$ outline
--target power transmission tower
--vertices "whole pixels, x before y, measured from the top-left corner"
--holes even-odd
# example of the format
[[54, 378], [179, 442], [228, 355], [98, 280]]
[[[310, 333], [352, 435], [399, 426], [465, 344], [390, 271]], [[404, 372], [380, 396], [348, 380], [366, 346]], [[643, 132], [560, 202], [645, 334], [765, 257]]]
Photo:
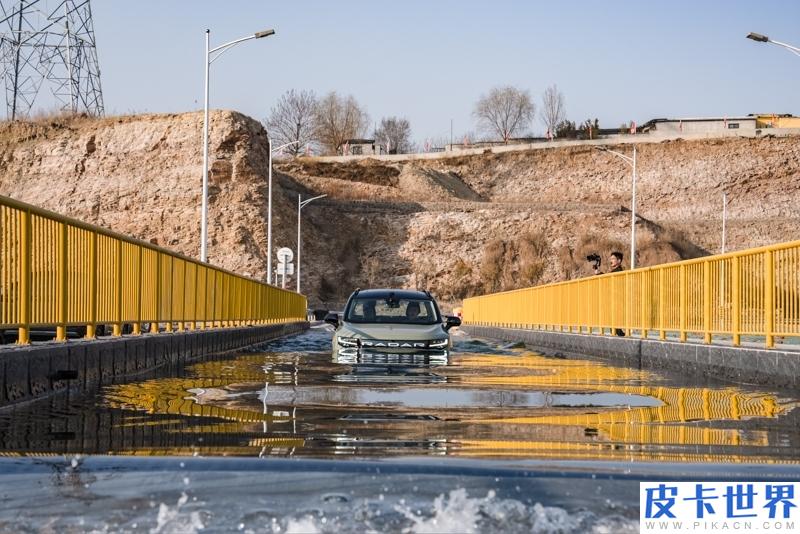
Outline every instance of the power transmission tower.
[[7, 117], [12, 120], [28, 115], [45, 81], [50, 88], [59, 110], [71, 113], [85, 112], [91, 115], [103, 116], [104, 110], [91, 9], [89, 0], [0, 0], [0, 54], [6, 91]]

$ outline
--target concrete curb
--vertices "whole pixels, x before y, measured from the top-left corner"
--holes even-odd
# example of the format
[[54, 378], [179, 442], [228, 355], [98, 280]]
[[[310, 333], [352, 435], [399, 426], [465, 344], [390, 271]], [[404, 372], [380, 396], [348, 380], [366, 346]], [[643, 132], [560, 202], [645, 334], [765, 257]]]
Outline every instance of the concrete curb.
[[0, 408], [45, 397], [67, 390], [86, 392], [168, 365], [179, 365], [200, 358], [235, 350], [306, 330], [310, 326], [306, 321], [287, 324], [163, 333], [63, 343], [36, 344], [22, 347], [4, 347], [0, 352]]
[[785, 389], [800, 389], [800, 352], [674, 342], [654, 340], [532, 330], [471, 326], [462, 326], [462, 330], [472, 335], [509, 341], [520, 341], [546, 354], [564, 354], [572, 356], [594, 356], [642, 369], [675, 371], [697, 378], [727, 381], [742, 384], [752, 384]]

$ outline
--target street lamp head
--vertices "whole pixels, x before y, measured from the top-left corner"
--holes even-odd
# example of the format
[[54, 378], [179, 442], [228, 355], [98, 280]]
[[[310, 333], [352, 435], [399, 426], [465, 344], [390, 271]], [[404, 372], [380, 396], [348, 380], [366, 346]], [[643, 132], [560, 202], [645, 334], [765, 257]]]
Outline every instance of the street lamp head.
[[760, 34], [752, 32], [746, 36], [746, 38], [759, 42], [769, 42], [769, 38], [767, 36]]
[[256, 39], [270, 36], [275, 34], [275, 30], [273, 29], [269, 29], [267, 30], [255, 33], [254, 36]]

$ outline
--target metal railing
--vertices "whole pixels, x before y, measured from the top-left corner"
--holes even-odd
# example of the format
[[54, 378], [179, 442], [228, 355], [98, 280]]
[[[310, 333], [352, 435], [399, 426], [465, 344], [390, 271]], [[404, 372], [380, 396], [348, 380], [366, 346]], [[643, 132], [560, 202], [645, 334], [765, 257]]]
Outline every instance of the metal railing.
[[766, 347], [773, 348], [776, 337], [800, 337], [800, 241], [786, 243], [679, 262], [465, 299], [463, 309], [464, 323], [468, 325], [564, 331], [606, 335], [620, 329], [646, 337], [657, 331], [660, 340], [666, 339], [668, 333], [676, 333], [679, 341], [686, 341], [689, 334], [701, 335], [705, 343], [712, 343], [714, 336], [720, 341], [722, 336], [729, 337], [734, 346], [740, 346], [742, 336], [763, 337]]
[[131, 325], [132, 333], [140, 334], [144, 323], [154, 333], [164, 324], [165, 331], [301, 321], [305, 320], [307, 300], [304, 296], [268, 285], [131, 238], [5, 197], [0, 196], [0, 329], [17, 328], [19, 344], [29, 344], [31, 328], [54, 328], [56, 340], [66, 341], [68, 326], [84, 326], [87, 338], [94, 338], [98, 325], [113, 325], [113, 335], [121, 336], [124, 324]]

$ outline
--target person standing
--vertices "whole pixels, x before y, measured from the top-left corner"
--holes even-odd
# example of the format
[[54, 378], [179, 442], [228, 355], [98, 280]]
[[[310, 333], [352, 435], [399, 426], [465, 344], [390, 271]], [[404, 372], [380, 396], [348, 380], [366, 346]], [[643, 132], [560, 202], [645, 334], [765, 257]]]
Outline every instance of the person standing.
[[[613, 251], [610, 255], [608, 259], [609, 264], [610, 268], [609, 272], [611, 273], [623, 271], [622, 264], [624, 257], [622, 252], [617, 251]], [[617, 328], [615, 330], [615, 335], [620, 336], [620, 337], [625, 336], [625, 332], [621, 329]], [[599, 260], [594, 269], [594, 274], [598, 275], [601, 274], [606, 274], [599, 270]]]

